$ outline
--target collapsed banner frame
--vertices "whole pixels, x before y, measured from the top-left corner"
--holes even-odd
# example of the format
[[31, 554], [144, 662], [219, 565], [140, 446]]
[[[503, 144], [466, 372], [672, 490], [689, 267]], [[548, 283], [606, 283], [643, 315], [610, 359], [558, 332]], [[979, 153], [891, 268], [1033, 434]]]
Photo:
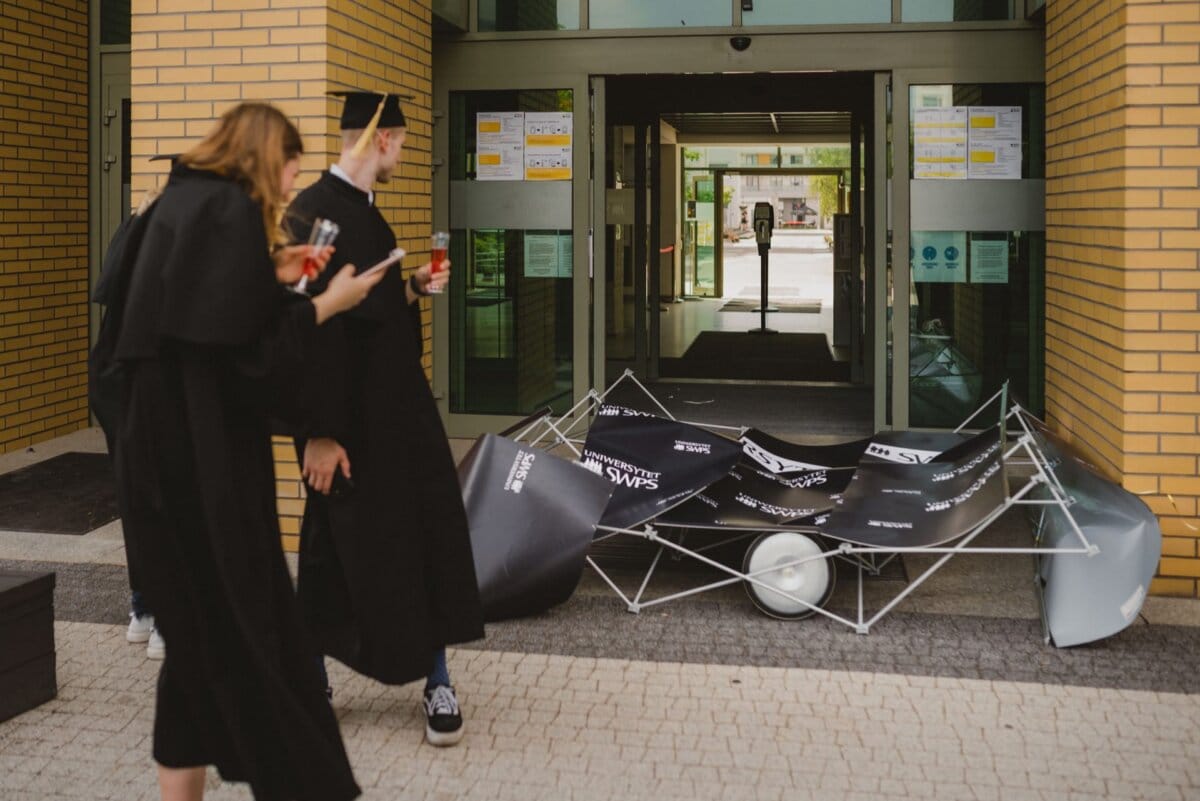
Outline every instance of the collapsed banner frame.
[[[1084, 532], [1072, 512], [1075, 501], [1055, 471], [1063, 457], [1049, 454], [1046, 428], [1017, 404], [1009, 405], [1006, 385], [963, 421], [952, 433], [965, 440], [964, 431], [995, 403], [999, 406], [997, 430], [1002, 498], [958, 533], [934, 544], [910, 545], [853, 540], [838, 536], [822, 525], [828, 516], [803, 525], [755, 526], [751, 529], [732, 526], [694, 526], [671, 520], [669, 511], [634, 524], [598, 525], [595, 541], [621, 536], [635, 537], [658, 546], [635, 592], [625, 593], [610, 574], [589, 554], [585, 561], [632, 613], [744, 581], [753, 597], [782, 599], [805, 616], [817, 614], [864, 635], [957, 555], [1027, 555], [1038, 559], [1037, 584], [1045, 642], [1057, 641], [1044, 594], [1048, 560], [1096, 557], [1101, 550]], [[533, 447], [568, 450], [582, 461], [587, 433], [612, 391], [625, 382], [633, 382], [663, 418], [680, 423], [629, 370], [602, 392], [593, 389], [571, 409], [556, 418], [545, 412], [525, 424], [513, 437]], [[835, 559], [853, 566], [856, 572], [856, 608], [850, 617], [823, 608], [833, 587], [819, 599], [806, 598], [765, 580], [767, 575], [789, 570], [801, 570], [811, 563]], [[705, 552], [748, 537], [791, 532], [802, 533], [818, 543], [836, 539], [837, 545], [826, 545], [784, 562], [775, 561], [760, 569], [749, 569], [750, 553], [742, 570], [709, 557]], [[937, 555], [938, 559], [915, 576], [881, 608], [868, 614], [864, 593], [864, 578], [878, 574], [889, 562], [904, 554]], [[656, 597], [648, 597], [648, 587], [666, 553], [689, 558], [725, 574], [724, 578]], [[1017, 506], [1038, 510], [1034, 544], [1030, 547], [981, 547], [973, 542], [1004, 513]], [[690, 548], [688, 534], [694, 530], [718, 528], [731, 536]], [[750, 428], [686, 422], [691, 426], [741, 438]], [[1106, 630], [1075, 635], [1059, 645], [1074, 644], [1114, 633], [1125, 625], [1109, 626]], [[1047, 538], [1044, 525], [1049, 511], [1061, 514], [1060, 537]], [[1145, 589], [1139, 585], [1140, 596], [1122, 606], [1126, 626], [1131, 619], [1126, 607], [1140, 608]], [[662, 528], [680, 531], [678, 537], [663, 533]], [[769, 607], [755, 601], [759, 608], [771, 615]], [[1010, 488], [1010, 478], [1022, 483]]]

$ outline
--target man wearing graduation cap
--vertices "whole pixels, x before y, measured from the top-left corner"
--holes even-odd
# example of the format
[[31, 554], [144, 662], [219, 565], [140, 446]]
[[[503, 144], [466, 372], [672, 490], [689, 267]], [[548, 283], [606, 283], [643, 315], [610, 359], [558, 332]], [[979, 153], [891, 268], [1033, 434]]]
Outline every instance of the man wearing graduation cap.
[[[391, 269], [363, 304], [320, 328], [304, 400], [311, 423], [295, 440], [309, 491], [301, 530], [299, 592], [301, 608], [320, 649], [362, 673], [392, 685], [425, 678], [426, 739], [433, 745], [451, 745], [462, 739], [462, 717], [445, 662], [445, 646], [482, 638], [484, 631], [466, 517], [451, 451], [423, 368], [419, 298], [446, 280], [444, 269], [434, 279], [428, 262], [404, 279], [398, 267]], [[396, 245], [395, 234], [374, 203], [373, 184], [387, 182], [397, 168], [407, 130], [398, 95], [363, 92], [335, 92], [346, 99], [341, 117], [342, 149], [338, 162], [292, 202], [285, 219], [296, 241], [306, 241], [315, 219], [328, 219], [340, 226], [334, 257], [322, 276], [333, 276], [344, 263], [366, 268], [385, 258]], [[328, 279], [321, 276], [309, 286], [318, 294]]]

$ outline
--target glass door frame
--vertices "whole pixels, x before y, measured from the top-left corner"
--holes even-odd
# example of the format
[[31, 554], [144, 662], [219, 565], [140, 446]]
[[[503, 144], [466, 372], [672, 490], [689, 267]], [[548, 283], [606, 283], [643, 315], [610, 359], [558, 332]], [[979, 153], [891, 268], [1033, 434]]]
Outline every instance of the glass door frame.
[[[906, 256], [910, 246], [911, 213], [910, 142], [910, 91], [913, 86], [936, 84], [1045, 83], [1044, 63], [1033, 60], [1009, 60], [991, 65], [896, 69], [892, 71], [892, 119], [893, 169], [890, 201], [893, 212], [891, 219], [893, 264], [893, 308], [892, 312], [893, 354], [891, 385], [891, 428], [908, 429], [910, 416], [909, 389], [909, 335], [910, 313], [908, 303], [894, 300], [908, 298], [911, 287], [911, 275]], [[886, 346], [886, 335], [876, 337]]]
[[[589, 137], [593, 128], [586, 74], [541, 74], [534, 80], [507, 79], [502, 75], [476, 75], [467, 80], [452, 79], [435, 82], [432, 94], [432, 230], [451, 230], [449, 157], [450, 151], [450, 95], [455, 92], [553, 90], [570, 89], [573, 94], [572, 210], [571, 219], [573, 232], [590, 231], [588, 236], [574, 236], [572, 247], [572, 327], [575, 334], [572, 345], [572, 401], [577, 402], [593, 387], [590, 339], [579, 334], [586, 331], [591, 314], [592, 266], [590, 258], [591, 176], [592, 157]], [[474, 437], [483, 432], [503, 430], [520, 419], [519, 415], [457, 413], [450, 412], [450, 296], [449, 292], [431, 296], [433, 369], [432, 392], [449, 437]]]

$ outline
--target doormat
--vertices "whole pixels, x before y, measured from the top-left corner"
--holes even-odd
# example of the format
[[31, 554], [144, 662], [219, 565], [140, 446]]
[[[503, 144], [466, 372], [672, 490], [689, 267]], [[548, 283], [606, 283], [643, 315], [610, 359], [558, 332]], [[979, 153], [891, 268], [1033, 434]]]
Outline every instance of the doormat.
[[[768, 309], [784, 313], [820, 313], [823, 302], [819, 299], [789, 299], [776, 301], [768, 298]], [[722, 312], [756, 312], [760, 301], [742, 298], [736, 298], [728, 301], [718, 310]]]
[[69, 452], [29, 466], [0, 475], [0, 530], [7, 530], [72, 535], [82, 535], [118, 518], [114, 475], [108, 454]]
[[664, 377], [757, 380], [828, 381], [844, 382], [850, 379], [849, 362], [834, 362], [824, 333], [794, 333], [756, 334], [731, 331], [702, 331], [681, 358], [659, 358], [660, 375]]

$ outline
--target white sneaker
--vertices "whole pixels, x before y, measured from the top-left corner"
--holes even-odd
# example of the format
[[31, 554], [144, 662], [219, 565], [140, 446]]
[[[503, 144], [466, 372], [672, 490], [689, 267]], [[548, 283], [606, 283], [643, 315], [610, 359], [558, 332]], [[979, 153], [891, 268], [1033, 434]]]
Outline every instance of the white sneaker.
[[161, 660], [165, 658], [166, 648], [165, 642], [160, 633], [155, 629], [153, 629], [148, 640], [146, 654], [147, 658], [154, 660]]
[[130, 621], [126, 633], [126, 640], [130, 643], [142, 643], [146, 642], [151, 638], [151, 634], [154, 629], [154, 619], [152, 615], [144, 615], [139, 617], [130, 612]]

